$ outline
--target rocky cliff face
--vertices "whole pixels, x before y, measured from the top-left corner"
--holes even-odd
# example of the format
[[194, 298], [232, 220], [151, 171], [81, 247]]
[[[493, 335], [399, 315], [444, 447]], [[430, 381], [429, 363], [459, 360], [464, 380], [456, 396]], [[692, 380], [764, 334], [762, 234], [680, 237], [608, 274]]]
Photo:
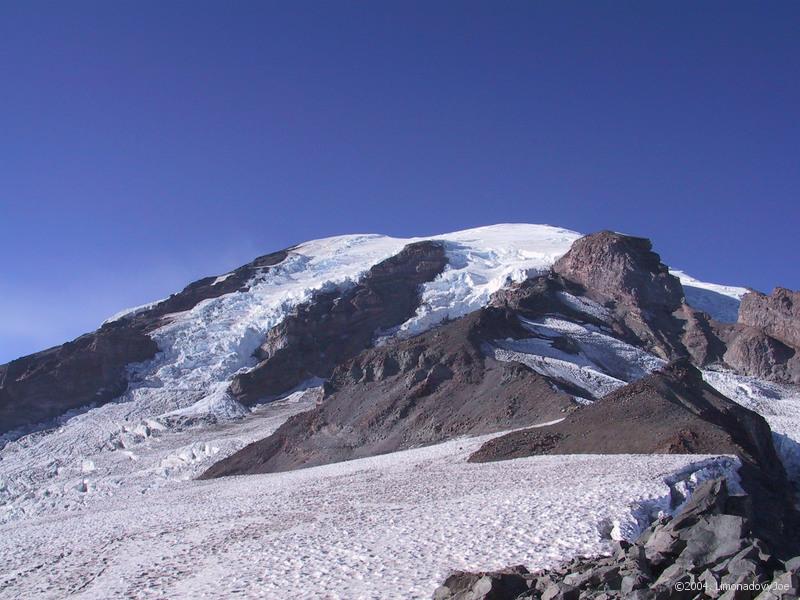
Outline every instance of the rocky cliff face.
[[583, 287], [589, 296], [602, 303], [609, 302], [642, 310], [674, 312], [682, 305], [683, 293], [679, 280], [670, 274], [668, 268], [662, 263], [658, 254], [652, 251], [652, 245], [649, 239], [628, 236], [608, 231], [604, 231], [578, 239], [566, 254], [554, 264], [553, 271], [564, 278]]
[[155, 342], [139, 330], [108, 326], [96, 332], [82, 336], [61, 346], [18, 359], [0, 367], [0, 433], [52, 419], [71, 409], [108, 402], [123, 393], [127, 386], [126, 365], [153, 357], [158, 350]]
[[716, 344], [715, 336], [705, 316], [685, 305], [680, 281], [672, 275], [653, 250], [650, 240], [604, 231], [578, 239], [569, 251], [554, 264], [553, 272], [578, 294], [583, 295], [606, 306], [611, 312], [617, 334], [667, 360], [688, 355], [707, 361], [715, 360], [718, 350], [712, 350]]
[[761, 329], [766, 334], [794, 348], [800, 348], [800, 292], [796, 292], [783, 288], [776, 288], [769, 296], [758, 292], [750, 292], [743, 297], [740, 306], [738, 323]]
[[745, 295], [740, 306], [738, 324], [729, 331], [727, 348], [724, 358], [725, 362], [739, 372], [745, 374], [785, 383], [800, 383], [800, 292], [795, 292], [782, 288], [776, 288], [771, 295], [765, 295], [758, 292], [752, 292]]

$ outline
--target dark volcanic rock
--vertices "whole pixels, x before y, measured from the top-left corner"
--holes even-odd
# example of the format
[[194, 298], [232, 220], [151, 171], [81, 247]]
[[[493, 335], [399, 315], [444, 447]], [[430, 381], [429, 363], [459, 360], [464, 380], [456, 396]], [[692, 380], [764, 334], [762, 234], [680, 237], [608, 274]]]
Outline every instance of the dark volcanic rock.
[[[494, 572], [480, 573], [454, 572], [435, 593], [434, 600], [451, 600], [471, 598], [492, 598], [496, 600], [514, 600], [548, 598], [644, 599], [701, 598], [754, 598], [761, 590], [754, 590], [756, 584], [771, 589], [758, 598], [796, 598], [800, 558], [778, 561], [779, 552], [797, 551], [788, 545], [783, 548], [772, 547], [759, 538], [759, 531], [752, 521], [754, 513], [765, 508], [756, 504], [743, 513], [741, 498], [729, 496], [725, 480], [717, 479], [701, 483], [675, 517], [656, 521], [646, 529], [635, 542], [617, 542], [617, 551], [611, 556], [587, 558], [578, 557], [554, 569], [530, 573], [522, 567]], [[493, 595], [481, 595], [490, 583], [510, 582], [514, 587], [506, 593], [498, 584]], [[740, 590], [726, 591], [722, 586], [740, 584]]]
[[738, 326], [735, 333], [731, 338], [724, 356], [724, 361], [739, 373], [779, 382], [792, 383], [800, 383], [800, 353], [755, 327], [743, 326]]
[[518, 431], [489, 441], [469, 459], [475, 462], [507, 459], [537, 454], [614, 453], [691, 453], [714, 454], [732, 453], [743, 455], [763, 464], [779, 464], [771, 443], [771, 432], [763, 417], [729, 400], [704, 382], [699, 371], [684, 359], [670, 364], [662, 370], [636, 381], [569, 415], [564, 421], [549, 427]]
[[465, 434], [479, 434], [555, 419], [574, 406], [570, 397], [554, 390], [547, 380], [520, 363], [502, 363], [483, 355], [480, 344], [492, 338], [527, 335], [512, 314], [497, 308], [488, 308], [448, 323], [414, 338], [370, 349], [337, 367], [330, 378], [323, 403], [314, 410], [292, 417], [270, 437], [252, 444], [210, 468], [202, 477], [207, 478], [238, 474], [271, 472], [311, 466], [378, 454], [442, 440]]
[[726, 346], [723, 340], [726, 332], [731, 327], [716, 322], [705, 313], [684, 305], [679, 317], [684, 321], [683, 331], [681, 341], [695, 365], [702, 366], [713, 364], [721, 364], [726, 350]]
[[515, 598], [521, 594], [528, 591], [528, 571], [523, 567], [513, 567], [501, 571], [477, 573], [455, 572], [435, 591], [433, 596], [434, 600], [499, 600], [505, 598]]
[[574, 243], [568, 253], [556, 262], [553, 268], [554, 272], [572, 282], [579, 284], [596, 300], [603, 303], [610, 301], [624, 305], [671, 312], [680, 308], [683, 298], [683, 292], [679, 280], [670, 274], [667, 267], [661, 261], [659, 255], [652, 251], [652, 245], [649, 239], [628, 236], [608, 231], [604, 231], [581, 238]]
[[328, 377], [335, 367], [371, 345], [376, 332], [398, 326], [412, 316], [419, 304], [420, 285], [432, 280], [441, 273], [447, 262], [443, 244], [425, 241], [408, 245], [398, 254], [372, 267], [356, 286], [341, 291], [317, 293], [312, 300], [297, 307], [278, 325], [269, 331], [257, 354], [261, 362], [253, 369], [236, 377], [230, 387], [231, 394], [244, 404], [251, 404], [263, 398], [284, 392], [312, 377]]
[[145, 310], [138, 311], [102, 326], [97, 330], [57, 347], [17, 359], [0, 367], [0, 434], [19, 428], [40, 424], [59, 416], [70, 410], [90, 405], [101, 405], [121, 395], [128, 386], [126, 365], [150, 359], [158, 352], [157, 344], [146, 334], [165, 323], [166, 315], [187, 310], [204, 300], [246, 288], [246, 284], [255, 274], [284, 260], [288, 252], [282, 251], [261, 257], [237, 269], [228, 277], [221, 281], [211, 277], [194, 282], [181, 291]]
[[761, 329], [768, 335], [796, 349], [800, 348], [800, 293], [783, 288], [777, 287], [770, 296], [754, 291], [743, 296], [740, 306], [738, 323]]
[[[679, 280], [670, 274], [648, 239], [628, 236], [608, 231], [604, 231], [580, 238], [563, 257], [555, 263], [553, 270], [576, 295], [584, 295], [608, 308], [613, 315], [613, 326], [617, 335], [668, 360], [689, 355], [708, 360], [720, 353], [712, 328], [697, 322], [703, 319], [683, 304], [683, 290]], [[685, 344], [698, 348], [689, 350]], [[688, 326], [692, 329], [687, 332], [683, 330]]]
[[44, 422], [72, 409], [107, 402], [123, 393], [127, 387], [126, 364], [150, 359], [159, 351], [154, 341], [137, 329], [106, 326], [94, 333], [85, 335], [63, 345], [12, 361], [0, 367], [0, 433], [28, 425]]
[[727, 350], [724, 356], [724, 362], [740, 373], [785, 383], [800, 383], [800, 292], [795, 292], [782, 288], [778, 288], [769, 296], [751, 291], [742, 298], [739, 314], [739, 323], [727, 334]]

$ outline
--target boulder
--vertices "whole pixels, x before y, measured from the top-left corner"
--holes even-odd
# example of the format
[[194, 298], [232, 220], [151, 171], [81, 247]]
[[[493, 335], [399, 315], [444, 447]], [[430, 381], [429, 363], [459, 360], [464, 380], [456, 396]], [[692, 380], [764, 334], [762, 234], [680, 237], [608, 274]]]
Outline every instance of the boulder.
[[524, 567], [513, 567], [502, 571], [479, 573], [470, 573], [458, 571], [448, 577], [443, 585], [436, 589], [433, 596], [434, 600], [502, 600], [506, 598], [515, 598], [529, 589], [527, 576], [528, 572]]

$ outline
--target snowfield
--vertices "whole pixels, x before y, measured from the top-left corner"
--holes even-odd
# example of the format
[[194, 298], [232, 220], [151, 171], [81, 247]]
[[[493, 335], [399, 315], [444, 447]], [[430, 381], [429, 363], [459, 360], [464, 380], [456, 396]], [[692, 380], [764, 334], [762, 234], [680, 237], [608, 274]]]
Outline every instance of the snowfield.
[[[576, 386], [588, 392], [591, 397], [582, 400], [599, 398], [665, 365], [665, 361], [653, 355], [615, 338], [593, 325], [576, 323], [553, 317], [546, 317], [537, 321], [522, 320], [524, 327], [536, 337], [518, 340], [496, 340], [493, 346], [485, 350], [497, 360], [521, 362], [541, 374], [572, 386]], [[563, 335], [568, 335], [580, 347], [577, 354], [568, 353], [555, 347], [553, 341]]]
[[0, 598], [62, 598], [68, 595], [80, 598], [296, 598], [391, 599], [428, 598], [452, 569], [487, 569], [522, 563], [531, 567], [548, 566], [576, 554], [608, 551], [610, 534], [637, 533], [640, 519], [668, 508], [670, 474], [683, 469], [674, 488], [683, 491], [711, 475], [728, 474], [736, 484], [735, 458], [705, 460], [698, 456], [594, 456], [538, 457], [486, 464], [468, 464], [465, 458], [491, 435], [381, 456], [286, 473], [188, 482], [142, 491], [128, 485], [90, 509], [15, 521], [0, 526]]

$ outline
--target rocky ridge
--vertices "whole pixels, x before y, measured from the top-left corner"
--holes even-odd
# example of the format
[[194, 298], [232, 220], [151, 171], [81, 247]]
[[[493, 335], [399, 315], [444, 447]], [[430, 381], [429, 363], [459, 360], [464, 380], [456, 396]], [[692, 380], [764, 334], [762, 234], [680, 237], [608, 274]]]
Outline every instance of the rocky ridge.
[[769, 296], [755, 291], [743, 296], [737, 324], [726, 330], [727, 348], [723, 361], [738, 372], [774, 381], [796, 384], [800, 383], [800, 292], [795, 292], [777, 287]]
[[496, 336], [525, 335], [516, 320], [500, 309], [485, 309], [451, 322], [414, 338], [369, 349], [336, 368], [325, 386], [325, 396], [317, 408], [291, 418], [270, 437], [254, 443], [211, 467], [201, 478], [281, 471], [368, 456], [435, 442], [467, 434], [473, 435], [554, 420], [575, 407], [570, 395], [553, 388], [548, 380], [522, 364], [500, 362], [484, 355], [480, 345]]

